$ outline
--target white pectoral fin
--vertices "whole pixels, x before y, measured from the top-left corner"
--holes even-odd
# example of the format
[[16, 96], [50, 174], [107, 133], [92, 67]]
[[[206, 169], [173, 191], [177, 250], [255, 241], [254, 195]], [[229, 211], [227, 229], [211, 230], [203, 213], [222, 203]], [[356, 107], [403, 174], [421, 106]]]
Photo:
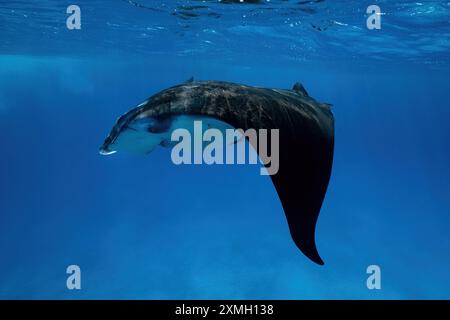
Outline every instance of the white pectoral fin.
[[226, 131], [228, 129], [234, 129], [234, 127], [223, 121], [211, 117], [207, 117], [205, 121], [207, 124], [209, 129], [210, 128], [214, 128], [220, 130], [224, 135]]

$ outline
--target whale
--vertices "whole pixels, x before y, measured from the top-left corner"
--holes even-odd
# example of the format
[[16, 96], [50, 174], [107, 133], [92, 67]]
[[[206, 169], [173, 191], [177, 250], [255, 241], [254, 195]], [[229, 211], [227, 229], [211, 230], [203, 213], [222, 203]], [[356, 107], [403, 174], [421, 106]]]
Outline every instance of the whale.
[[[290, 89], [264, 88], [229, 82], [208, 80], [201, 81], [191, 80], [160, 91], [119, 117], [98, 151], [102, 155], [109, 155], [123, 151], [140, 154], [148, 154], [158, 146], [169, 147], [174, 145], [170, 142], [171, 132], [177, 129], [190, 126], [192, 121], [201, 120], [211, 127], [222, 130], [226, 128], [279, 130], [279, 168], [276, 174], [270, 176], [282, 206], [293, 241], [300, 251], [312, 261], [320, 265], [324, 264], [316, 245], [316, 225], [327, 190], [332, 170], [334, 147], [334, 118], [330, 104], [320, 102], [311, 97], [299, 81]], [[259, 146], [253, 146], [257, 152]]]

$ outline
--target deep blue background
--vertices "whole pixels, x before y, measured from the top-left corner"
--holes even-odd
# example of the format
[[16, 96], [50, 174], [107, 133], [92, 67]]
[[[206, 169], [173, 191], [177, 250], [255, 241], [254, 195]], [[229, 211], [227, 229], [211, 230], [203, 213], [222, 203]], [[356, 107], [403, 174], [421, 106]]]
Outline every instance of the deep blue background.
[[[0, 64], [0, 298], [285, 298], [289, 299], [306, 298], [450, 298], [450, 197], [450, 125], [450, 98], [448, 69], [408, 62], [401, 58], [357, 64], [352, 59], [293, 61], [271, 56], [252, 60], [251, 54], [236, 50], [236, 55], [243, 54], [243, 59], [228, 59], [229, 55], [180, 55], [175, 53], [130, 56], [123, 52], [114, 54], [29, 54], [26, 40], [21, 51], [4, 48]], [[118, 116], [163, 88], [182, 82], [191, 76], [200, 79], [217, 79], [270, 87], [289, 88], [297, 81], [301, 81], [310, 94], [319, 101], [332, 103], [336, 126], [336, 147], [332, 177], [317, 227], [318, 249], [327, 264], [323, 267], [313, 264], [298, 251], [290, 237], [282, 208], [269, 178], [259, 175], [259, 166], [174, 166], [170, 159], [170, 150], [159, 148], [146, 157], [117, 154], [111, 157], [99, 156], [98, 148]], [[382, 267], [382, 291], [369, 291], [366, 287], [366, 267], [372, 263]], [[66, 266], [78, 264], [82, 271], [82, 291], [66, 290]]]

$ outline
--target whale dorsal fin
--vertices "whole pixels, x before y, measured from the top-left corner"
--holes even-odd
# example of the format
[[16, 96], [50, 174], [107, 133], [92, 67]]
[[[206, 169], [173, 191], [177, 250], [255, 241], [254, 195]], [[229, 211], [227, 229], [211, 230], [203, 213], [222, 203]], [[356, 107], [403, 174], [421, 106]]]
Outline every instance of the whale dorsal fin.
[[306, 90], [303, 85], [299, 82], [296, 82], [293, 87], [292, 90], [297, 93], [301, 95], [308, 96], [309, 96]]

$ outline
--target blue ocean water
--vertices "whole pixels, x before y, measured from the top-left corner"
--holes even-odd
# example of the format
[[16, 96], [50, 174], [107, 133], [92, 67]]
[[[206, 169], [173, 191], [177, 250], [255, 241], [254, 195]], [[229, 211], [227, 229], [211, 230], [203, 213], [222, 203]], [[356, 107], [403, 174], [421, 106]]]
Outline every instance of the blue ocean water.
[[[154, 299], [417, 299], [450, 298], [450, 119], [450, 4], [446, 1], [277, 1], [249, 3], [222, 3], [218, 1], [85, 1], [15, 1], [0, 1], [0, 299], [77, 299], [81, 298]], [[117, 117], [160, 90], [191, 78], [214, 79], [267, 87], [290, 88], [299, 80], [318, 101], [331, 103], [336, 125], [335, 157], [330, 185], [317, 225], [317, 245], [326, 266], [317, 266], [302, 255], [291, 240], [283, 210], [269, 177], [259, 175], [259, 166], [175, 166], [170, 159], [170, 150], [159, 148], [146, 157], [118, 153], [110, 157], [99, 156], [98, 149]], [[366, 267], [375, 264], [382, 268], [382, 290], [366, 289]], [[82, 290], [66, 289], [66, 266], [77, 264], [82, 271]], [[366, 7], [373, 3], [381, 7], [381, 30], [366, 29]], [[66, 29], [66, 7], [76, 3], [81, 9], [81, 30]]]

